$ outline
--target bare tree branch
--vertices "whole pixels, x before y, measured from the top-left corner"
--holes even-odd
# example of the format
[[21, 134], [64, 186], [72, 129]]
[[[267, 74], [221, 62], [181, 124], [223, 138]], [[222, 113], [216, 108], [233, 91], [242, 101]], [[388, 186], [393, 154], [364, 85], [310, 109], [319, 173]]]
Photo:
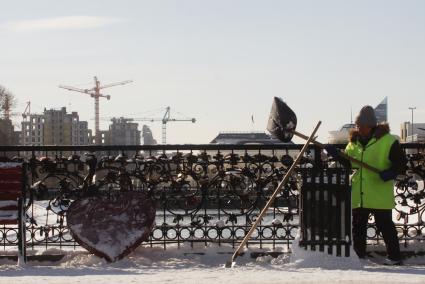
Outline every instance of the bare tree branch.
[[16, 105], [16, 100], [15, 96], [4, 87], [1, 84], [0, 87], [0, 111], [3, 115], [4, 118], [8, 119], [11, 111]]

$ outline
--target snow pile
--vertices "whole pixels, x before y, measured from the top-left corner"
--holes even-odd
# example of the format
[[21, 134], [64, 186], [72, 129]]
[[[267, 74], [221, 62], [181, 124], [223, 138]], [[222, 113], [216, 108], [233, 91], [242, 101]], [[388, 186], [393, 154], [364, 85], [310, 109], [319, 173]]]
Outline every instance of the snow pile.
[[[291, 263], [293, 267], [302, 268], [310, 268], [337, 269], [362, 269], [362, 264], [356, 255], [353, 249], [350, 250], [350, 255], [353, 257], [347, 257], [331, 255], [327, 254], [327, 248], [325, 248], [325, 252], [313, 252], [299, 246], [299, 238], [297, 237], [294, 241], [292, 248]], [[334, 253], [336, 250], [334, 247]]]
[[[233, 247], [224, 245], [220, 246], [213, 244], [206, 246], [202, 243], [194, 243], [172, 248], [142, 246], [122, 260], [112, 263], [81, 250], [68, 252], [61, 261], [43, 263], [31, 262], [21, 268], [13, 262], [0, 259], [0, 283], [10, 283], [13, 277], [13, 283], [47, 284], [52, 283], [57, 284], [75, 282], [104, 283], [164, 283], [169, 282], [186, 284], [187, 283], [253, 283], [328, 283], [425, 283], [425, 266], [385, 267], [360, 263], [355, 257], [347, 258], [330, 256], [325, 253], [307, 251], [302, 248], [293, 247], [293, 254], [282, 254], [276, 258], [269, 256], [260, 256], [255, 259], [251, 258], [251, 253], [259, 252], [258, 248], [253, 247], [244, 251], [244, 255], [236, 258], [236, 265], [232, 268], [224, 268], [224, 264], [229, 260], [233, 252]], [[46, 254], [65, 253], [58, 250], [48, 250]]]

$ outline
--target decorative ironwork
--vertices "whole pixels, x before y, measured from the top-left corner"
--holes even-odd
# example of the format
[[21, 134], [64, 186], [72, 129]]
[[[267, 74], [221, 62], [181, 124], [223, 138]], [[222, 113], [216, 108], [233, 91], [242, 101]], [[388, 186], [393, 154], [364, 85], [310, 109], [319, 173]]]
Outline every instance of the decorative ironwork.
[[[4, 156], [25, 161], [29, 164], [28, 178], [31, 188], [28, 193], [29, 207], [27, 212], [30, 222], [27, 226], [27, 245], [34, 246], [76, 246], [66, 227], [66, 210], [72, 202], [82, 196], [103, 194], [108, 195], [120, 191], [142, 191], [155, 201], [157, 210], [156, 225], [150, 236], [150, 244], [160, 244], [165, 247], [170, 243], [198, 242], [236, 245], [244, 236], [284, 175], [303, 145], [171, 145], [135, 146], [1, 146], [0, 151]], [[317, 172], [329, 169], [333, 171], [345, 171], [341, 168], [333, 168], [335, 163], [321, 156], [320, 151], [312, 146], [287, 185], [275, 201], [274, 205], [252, 236], [249, 244], [280, 246], [289, 246], [295, 238], [300, 224], [299, 211], [299, 195], [303, 171], [313, 169]], [[395, 192], [397, 216], [395, 220], [400, 238], [406, 246], [411, 242], [424, 241], [425, 227], [424, 155], [422, 151], [424, 144], [403, 144], [409, 156], [408, 172], [397, 179]], [[7, 246], [16, 244], [16, 228], [1, 226], [0, 244]], [[371, 221], [368, 233], [370, 240], [379, 242], [381, 238]], [[129, 158], [125, 153], [138, 153]], [[116, 151], [121, 154], [112, 156]]]

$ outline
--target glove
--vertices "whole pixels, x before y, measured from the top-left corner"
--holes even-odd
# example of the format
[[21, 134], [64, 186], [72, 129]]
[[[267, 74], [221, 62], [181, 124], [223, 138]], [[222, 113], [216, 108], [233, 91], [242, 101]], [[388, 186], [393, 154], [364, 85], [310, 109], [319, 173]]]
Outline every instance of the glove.
[[387, 169], [380, 172], [379, 175], [382, 180], [386, 182], [387, 181], [394, 180], [397, 176], [397, 175], [394, 170], [391, 169]]
[[324, 148], [328, 154], [330, 156], [335, 159], [338, 159], [339, 155], [339, 151], [334, 145], [330, 144], [326, 144], [324, 147]]

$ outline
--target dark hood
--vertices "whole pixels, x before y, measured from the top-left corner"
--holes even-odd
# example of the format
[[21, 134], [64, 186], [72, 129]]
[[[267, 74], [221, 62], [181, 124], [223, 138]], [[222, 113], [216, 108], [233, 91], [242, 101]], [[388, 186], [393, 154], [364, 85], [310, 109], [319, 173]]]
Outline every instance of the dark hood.
[[[388, 123], [381, 123], [383, 124], [379, 124], [372, 130], [373, 132], [373, 137], [376, 137], [374, 138], [379, 139], [390, 132], [390, 128]], [[360, 135], [357, 129], [354, 129], [350, 131], [349, 140], [351, 142], [355, 142], [359, 140]]]

